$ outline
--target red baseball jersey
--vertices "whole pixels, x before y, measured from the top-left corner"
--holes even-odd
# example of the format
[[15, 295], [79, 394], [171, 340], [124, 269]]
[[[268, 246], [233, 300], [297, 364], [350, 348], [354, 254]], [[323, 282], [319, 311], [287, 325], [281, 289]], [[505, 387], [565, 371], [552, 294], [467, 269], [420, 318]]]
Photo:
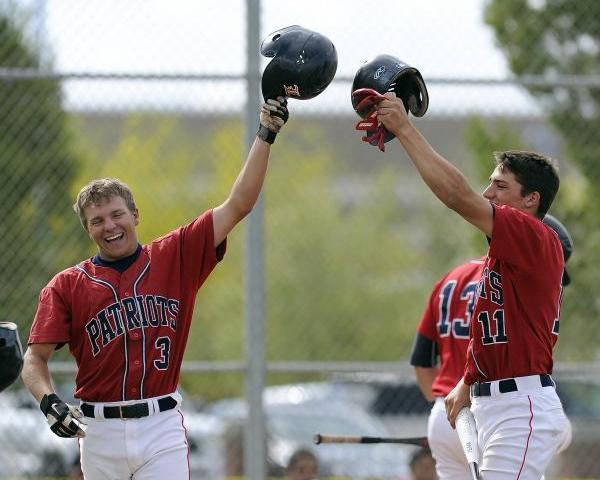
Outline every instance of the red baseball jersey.
[[478, 381], [488, 381], [520, 376], [551, 373], [553, 368], [552, 352], [558, 336], [559, 314], [562, 289], [561, 281], [564, 265], [562, 248], [556, 233], [537, 218], [508, 206], [495, 206], [493, 232], [481, 279], [478, 285], [478, 293], [471, 328], [471, 335], [464, 379], [468, 385]]
[[179, 228], [143, 247], [136, 261], [121, 274], [115, 269], [96, 265], [88, 260], [57, 274], [41, 292], [38, 307], [29, 338], [29, 344], [46, 343], [67, 344], [78, 365], [75, 396], [85, 401], [96, 402], [110, 402], [147, 398], [169, 394], [176, 390], [182, 361], [198, 290], [225, 253], [226, 241], [215, 249], [212, 210], [206, 212], [189, 224]]
[[[471, 319], [476, 299], [476, 290], [484, 266], [484, 257], [459, 266], [450, 271], [436, 283], [432, 291], [417, 329], [418, 334], [426, 338], [436, 345], [437, 354], [440, 361], [439, 371], [432, 385], [433, 396], [445, 397], [454, 387], [463, 375], [468, 344]], [[432, 358], [430, 365], [418, 365], [428, 367], [434, 367], [436, 359]]]

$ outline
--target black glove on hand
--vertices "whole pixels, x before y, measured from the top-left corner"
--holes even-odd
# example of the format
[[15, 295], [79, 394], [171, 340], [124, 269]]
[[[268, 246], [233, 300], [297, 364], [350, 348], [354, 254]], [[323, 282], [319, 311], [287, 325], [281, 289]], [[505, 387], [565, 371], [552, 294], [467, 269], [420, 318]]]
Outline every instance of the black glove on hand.
[[277, 97], [277, 100], [269, 99], [262, 105], [260, 115], [260, 125], [257, 136], [268, 143], [273, 144], [276, 136], [287, 121], [288, 120], [289, 114], [287, 107], [287, 99], [284, 97]]
[[78, 408], [69, 405], [62, 401], [55, 393], [44, 395], [40, 404], [40, 408], [46, 417], [51, 429], [57, 436], [65, 438], [84, 437], [85, 435], [86, 424], [79, 420], [84, 416]]

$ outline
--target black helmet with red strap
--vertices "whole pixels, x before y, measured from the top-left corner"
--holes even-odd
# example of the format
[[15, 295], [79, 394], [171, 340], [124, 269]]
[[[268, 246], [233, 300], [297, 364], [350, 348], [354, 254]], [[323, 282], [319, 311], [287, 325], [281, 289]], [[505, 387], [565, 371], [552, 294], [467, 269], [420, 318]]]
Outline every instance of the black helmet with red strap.
[[280, 96], [303, 100], [313, 98], [325, 90], [332, 80], [337, 70], [337, 52], [332, 42], [324, 35], [297, 25], [292, 25], [269, 34], [261, 43], [260, 51], [262, 55], [272, 59], [265, 69], [262, 76], [262, 92], [264, 99], [273, 98]]

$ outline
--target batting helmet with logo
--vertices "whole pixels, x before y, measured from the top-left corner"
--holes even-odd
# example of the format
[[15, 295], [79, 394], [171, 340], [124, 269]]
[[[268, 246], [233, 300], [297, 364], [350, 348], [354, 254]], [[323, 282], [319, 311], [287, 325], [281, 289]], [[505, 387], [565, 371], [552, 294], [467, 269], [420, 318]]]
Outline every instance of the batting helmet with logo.
[[[393, 56], [384, 54], [364, 63], [356, 72], [352, 86], [352, 93], [359, 89], [366, 88], [372, 89], [381, 94], [388, 92], [394, 92], [403, 101], [406, 111], [410, 111], [414, 116], [421, 117], [426, 113], [429, 102], [429, 97], [425, 83], [419, 71]], [[363, 119], [368, 112], [359, 111], [356, 97], [352, 95], [352, 106]], [[387, 142], [395, 137], [386, 130], [383, 142]]]
[[321, 34], [297, 25], [292, 25], [269, 34], [261, 43], [260, 51], [263, 56], [272, 58], [262, 74], [262, 93], [265, 100], [279, 96], [294, 98], [303, 100], [313, 98], [322, 92], [332, 80], [337, 69], [337, 53], [334, 45], [328, 38]]
[[[406, 109], [416, 116], [421, 118], [426, 112], [430, 101], [425, 83], [419, 71], [415, 68], [410, 66], [392, 55], [378, 55], [373, 59], [363, 64], [358, 70], [355, 75], [352, 87], [352, 92], [361, 88], [371, 88], [382, 94], [389, 92], [395, 92], [398, 97], [402, 99]], [[353, 101], [353, 106], [356, 111], [356, 106]]]
[[[561, 243], [565, 265], [571, 256], [573, 249], [573, 242], [570, 234], [564, 225], [560, 221], [550, 214], [546, 214], [542, 221], [556, 232]], [[563, 274], [563, 285], [565, 286], [570, 283], [570, 277], [565, 267]]]
[[18, 377], [21, 371], [23, 364], [23, 353], [17, 329], [17, 325], [11, 322], [0, 322], [0, 392], [12, 384]]

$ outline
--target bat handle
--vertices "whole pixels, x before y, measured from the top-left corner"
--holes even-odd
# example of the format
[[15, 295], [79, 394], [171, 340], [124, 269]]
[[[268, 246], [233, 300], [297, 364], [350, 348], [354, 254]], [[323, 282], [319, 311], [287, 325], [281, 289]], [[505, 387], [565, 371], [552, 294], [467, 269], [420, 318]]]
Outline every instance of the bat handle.
[[479, 470], [477, 462], [470, 462], [469, 465], [469, 467], [471, 474], [473, 480], [479, 480], [480, 478]]

